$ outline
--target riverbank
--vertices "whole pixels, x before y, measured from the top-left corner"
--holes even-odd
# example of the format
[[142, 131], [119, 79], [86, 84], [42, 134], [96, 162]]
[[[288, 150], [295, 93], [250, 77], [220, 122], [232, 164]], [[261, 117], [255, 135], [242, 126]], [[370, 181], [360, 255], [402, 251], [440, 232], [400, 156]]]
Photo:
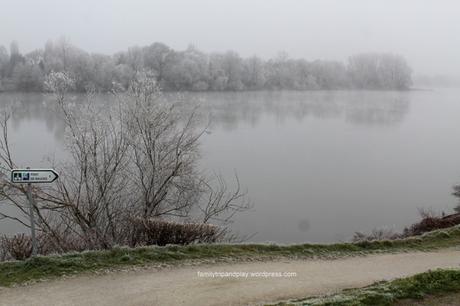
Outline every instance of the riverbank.
[[184, 265], [210, 264], [220, 262], [240, 262], [263, 261], [286, 258], [301, 259], [333, 259], [372, 254], [437, 250], [460, 245], [460, 225], [442, 230], [438, 230], [419, 236], [403, 239], [376, 241], [366, 241], [354, 243], [324, 244], [275, 245], [265, 244], [218, 244], [179, 246], [128, 248], [115, 248], [111, 250], [97, 251], [91, 251], [50, 256], [40, 256], [23, 261], [0, 262], [0, 285], [5, 287], [45, 279], [50, 279], [67, 275], [74, 275], [82, 273], [118, 270], [135, 267], [158, 267]]

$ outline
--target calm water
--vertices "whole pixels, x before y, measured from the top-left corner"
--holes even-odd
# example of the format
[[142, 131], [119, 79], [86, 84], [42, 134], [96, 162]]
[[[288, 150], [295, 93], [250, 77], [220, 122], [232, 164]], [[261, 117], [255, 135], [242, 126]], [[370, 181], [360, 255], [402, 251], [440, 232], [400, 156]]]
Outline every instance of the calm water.
[[[236, 169], [242, 185], [246, 187], [255, 206], [252, 211], [238, 217], [233, 226], [236, 231], [244, 235], [257, 233], [251, 240], [257, 241], [296, 242], [329, 242], [349, 239], [355, 231], [368, 231], [376, 227], [394, 227], [398, 230], [418, 219], [418, 209], [425, 208], [437, 211], [450, 210], [457, 202], [450, 195], [452, 185], [460, 182], [460, 90], [443, 90], [403, 92], [263, 92], [189, 94], [184, 98], [200, 103], [204, 111], [212, 114], [211, 132], [202, 139], [203, 158], [202, 167], [219, 172], [230, 179]], [[14, 151], [21, 166], [46, 166], [50, 163], [43, 157], [50, 156], [58, 159], [62, 156], [63, 127], [46, 96], [35, 94], [0, 94], [0, 105], [12, 104], [14, 111], [10, 129]], [[0, 232], [15, 232], [19, 227], [0, 220]]]

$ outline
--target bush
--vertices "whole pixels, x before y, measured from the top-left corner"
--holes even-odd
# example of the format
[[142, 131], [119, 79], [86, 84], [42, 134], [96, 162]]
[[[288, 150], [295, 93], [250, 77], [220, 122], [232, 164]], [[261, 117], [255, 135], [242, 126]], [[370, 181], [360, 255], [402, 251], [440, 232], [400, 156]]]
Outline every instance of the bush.
[[23, 260], [30, 257], [32, 254], [32, 239], [24, 234], [18, 234], [11, 237], [3, 236], [0, 241], [0, 246], [1, 252], [3, 259], [12, 258], [18, 260]]
[[[59, 254], [73, 251], [80, 252], [87, 250], [92, 250], [99, 249], [90, 241], [86, 241], [75, 235], [66, 235], [62, 233], [59, 233], [59, 243], [56, 243], [56, 239], [46, 234], [42, 233], [37, 236], [37, 253], [41, 255]], [[32, 256], [32, 240], [30, 236], [25, 234], [18, 234], [13, 236], [5, 236], [0, 237], [0, 261], [15, 259], [16, 260], [23, 260]]]
[[397, 239], [402, 238], [402, 234], [397, 233], [392, 229], [382, 228], [380, 229], [374, 229], [370, 234], [366, 234], [361, 232], [355, 232], [355, 233], [352, 239], [353, 242], [374, 241], [381, 240], [393, 240]]
[[437, 229], [441, 229], [451, 227], [460, 224], [460, 213], [444, 216], [437, 216], [432, 213], [422, 212], [422, 220], [419, 222], [412, 225], [408, 228], [404, 228], [404, 236], [406, 237], [411, 236], [420, 235], [426, 232], [432, 231]]
[[[408, 227], [407, 226], [401, 234], [391, 229], [375, 229], [369, 234], [356, 231], [351, 241], [356, 242], [374, 241], [385, 240], [392, 240], [416, 236], [439, 229], [448, 228], [460, 224], [460, 213], [457, 213], [445, 216], [439, 216], [431, 212], [421, 211], [422, 220]], [[448, 235], [448, 233], [444, 233], [440, 235]]]
[[[139, 246], [156, 245], [163, 246], [168, 244], [187, 245], [193, 243], [214, 243], [218, 241], [224, 232], [217, 226], [209, 224], [199, 223], [181, 223], [157, 219], [145, 219], [137, 218], [131, 220], [127, 227], [125, 240], [124, 244], [133, 247]], [[93, 241], [84, 239], [75, 235], [71, 235], [63, 233], [56, 233], [59, 237], [59, 244], [55, 243], [56, 239], [47, 235], [42, 233], [37, 238], [38, 254], [44, 255], [55, 254], [59, 254], [73, 251], [80, 252], [87, 250], [93, 250], [102, 249]], [[32, 241], [30, 236], [23, 234], [18, 234], [10, 237], [6, 236], [0, 237], [0, 261], [8, 260], [12, 259], [21, 260], [28, 258], [32, 255]]]
[[[93, 235], [89, 234], [83, 237], [75, 234], [71, 234], [57, 231], [54, 231], [54, 236], [48, 233], [42, 233], [37, 237], [38, 243], [38, 252], [43, 255], [64, 253], [74, 251], [79, 252], [87, 250], [93, 250], [100, 249], [94, 241], [90, 239]], [[86, 240], [83, 238], [87, 238]]]
[[196, 223], [181, 223], [156, 219], [146, 219], [136, 218], [131, 221], [131, 227], [130, 234], [128, 238], [128, 244], [132, 247], [146, 245], [156, 245], [163, 246], [167, 244], [174, 244], [185, 245], [193, 243], [213, 243], [217, 241], [220, 235], [219, 227], [210, 224]]

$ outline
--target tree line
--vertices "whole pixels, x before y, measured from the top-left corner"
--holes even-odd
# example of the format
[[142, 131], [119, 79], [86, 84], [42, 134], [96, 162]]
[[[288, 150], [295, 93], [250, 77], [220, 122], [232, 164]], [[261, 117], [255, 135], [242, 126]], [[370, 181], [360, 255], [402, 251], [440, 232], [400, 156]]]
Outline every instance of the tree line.
[[112, 55], [107, 55], [87, 52], [71, 44], [65, 38], [54, 42], [49, 40], [43, 48], [25, 54], [21, 54], [17, 42], [12, 42], [8, 51], [4, 46], [0, 46], [0, 91], [45, 91], [44, 81], [51, 72], [64, 72], [75, 80], [75, 91], [85, 92], [89, 89], [100, 91], [110, 91], [114, 89], [127, 89], [130, 83], [140, 71], [150, 71], [163, 90], [174, 91], [231, 91], [254, 90], [320, 90], [351, 89], [408, 90], [412, 84], [411, 68], [402, 56], [388, 53], [364, 53], [351, 56], [346, 62], [319, 60], [310, 61], [291, 58], [284, 52], [273, 58], [265, 60], [255, 56], [245, 58], [233, 51], [222, 53], [205, 53], [192, 46], [182, 51], [177, 51], [158, 41], [146, 47], [132, 47]]

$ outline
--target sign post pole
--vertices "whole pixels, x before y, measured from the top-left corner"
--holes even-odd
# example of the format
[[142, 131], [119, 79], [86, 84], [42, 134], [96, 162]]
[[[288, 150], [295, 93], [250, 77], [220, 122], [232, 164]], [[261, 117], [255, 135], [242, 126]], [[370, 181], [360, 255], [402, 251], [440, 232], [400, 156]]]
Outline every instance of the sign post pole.
[[34, 214], [35, 205], [32, 192], [32, 183], [51, 183], [55, 181], [59, 176], [57, 172], [52, 169], [30, 169], [30, 166], [25, 169], [12, 169], [11, 174], [11, 183], [18, 183], [27, 184], [26, 191], [29, 204], [29, 209], [30, 225], [32, 244], [32, 256], [36, 255], [38, 251], [37, 239], [36, 238]]
[[31, 189], [32, 189], [31, 184], [32, 183], [27, 183], [27, 195], [29, 203], [30, 226], [32, 243], [32, 256], [35, 256], [37, 253], [37, 243], [35, 230], [34, 211], [34, 202]]

